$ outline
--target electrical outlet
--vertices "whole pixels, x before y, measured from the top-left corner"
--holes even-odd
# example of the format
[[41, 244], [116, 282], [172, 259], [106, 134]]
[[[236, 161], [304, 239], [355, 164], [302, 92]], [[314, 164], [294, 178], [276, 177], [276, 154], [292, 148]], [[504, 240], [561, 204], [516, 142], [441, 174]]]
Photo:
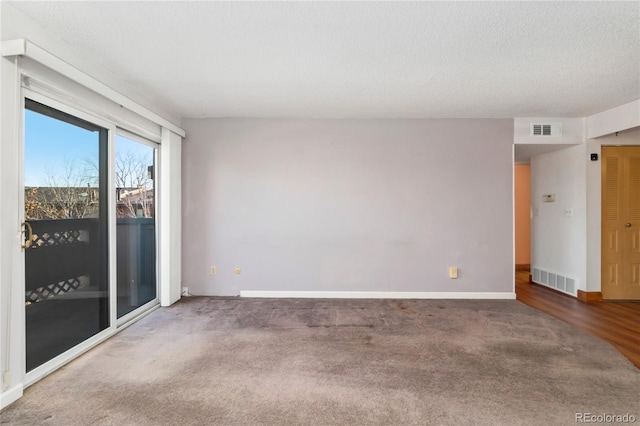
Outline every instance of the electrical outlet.
[[210, 270], [210, 274], [211, 276], [215, 276], [217, 274], [217, 270], [216, 266], [211, 266]]
[[188, 287], [182, 287], [182, 296], [189, 296], [189, 291]]
[[449, 276], [451, 279], [455, 279], [458, 278], [458, 268], [456, 267], [450, 267], [449, 270]]

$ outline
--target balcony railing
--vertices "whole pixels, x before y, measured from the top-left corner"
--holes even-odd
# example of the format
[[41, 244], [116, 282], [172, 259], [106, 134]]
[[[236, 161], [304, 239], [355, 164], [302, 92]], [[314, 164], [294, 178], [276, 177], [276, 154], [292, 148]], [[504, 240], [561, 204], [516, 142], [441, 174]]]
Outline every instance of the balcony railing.
[[[27, 250], [25, 258], [25, 300], [27, 304], [71, 293], [81, 288], [106, 289], [107, 287], [98, 283], [99, 253], [99, 220], [94, 218], [84, 219], [57, 219], [28, 221], [34, 231], [31, 245]], [[119, 300], [127, 297], [129, 306], [137, 306], [155, 297], [156, 267], [155, 256], [155, 218], [119, 218], [116, 225], [117, 277]]]

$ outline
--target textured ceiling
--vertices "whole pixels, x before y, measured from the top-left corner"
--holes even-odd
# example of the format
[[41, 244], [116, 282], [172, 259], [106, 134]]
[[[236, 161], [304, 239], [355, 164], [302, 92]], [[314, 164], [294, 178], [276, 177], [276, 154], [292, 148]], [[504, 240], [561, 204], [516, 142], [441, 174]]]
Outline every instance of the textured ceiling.
[[266, 2], [262, 3], [190, 2], [11, 2], [11, 5], [78, 50], [185, 117], [480, 117], [585, 116], [640, 98], [640, 2], [374, 2]]

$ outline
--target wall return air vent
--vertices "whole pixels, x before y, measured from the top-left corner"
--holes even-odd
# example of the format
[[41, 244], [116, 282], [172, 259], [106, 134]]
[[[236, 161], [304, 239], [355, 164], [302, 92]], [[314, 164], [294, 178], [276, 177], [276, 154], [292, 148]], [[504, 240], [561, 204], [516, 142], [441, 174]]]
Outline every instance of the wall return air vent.
[[562, 136], [562, 123], [531, 123], [531, 136], [556, 137]]
[[546, 270], [534, 267], [532, 269], [532, 281], [535, 283], [550, 287], [562, 292], [566, 293], [575, 297], [577, 290], [577, 280], [574, 278], [566, 276]]

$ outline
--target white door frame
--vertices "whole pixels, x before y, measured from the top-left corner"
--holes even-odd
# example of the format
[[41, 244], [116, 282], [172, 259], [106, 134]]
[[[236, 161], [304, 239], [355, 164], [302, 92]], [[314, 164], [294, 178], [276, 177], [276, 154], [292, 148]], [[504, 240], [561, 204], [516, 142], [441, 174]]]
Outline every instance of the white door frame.
[[[29, 372], [24, 372], [23, 386], [27, 387], [39, 380], [106, 339], [117, 331], [116, 322], [116, 290], [115, 215], [115, 174], [112, 165], [115, 158], [114, 145], [116, 128], [113, 124], [90, 114], [67, 105], [61, 102], [26, 88], [22, 88], [22, 111], [24, 111], [26, 98], [87, 121], [106, 129], [108, 133], [108, 169], [107, 202], [108, 215], [106, 219], [108, 223], [108, 242], [109, 304], [109, 327]], [[20, 223], [24, 222], [24, 160], [24, 118], [23, 118], [20, 144], [21, 157], [18, 164], [20, 193], [18, 206]], [[25, 257], [23, 255], [18, 257], [17, 269], [21, 271], [20, 280], [16, 288], [23, 294], [25, 285]], [[26, 328], [24, 308], [21, 315], [23, 319], [20, 324], [22, 335], [26, 337]], [[23, 343], [23, 360], [26, 356], [26, 347]]]

